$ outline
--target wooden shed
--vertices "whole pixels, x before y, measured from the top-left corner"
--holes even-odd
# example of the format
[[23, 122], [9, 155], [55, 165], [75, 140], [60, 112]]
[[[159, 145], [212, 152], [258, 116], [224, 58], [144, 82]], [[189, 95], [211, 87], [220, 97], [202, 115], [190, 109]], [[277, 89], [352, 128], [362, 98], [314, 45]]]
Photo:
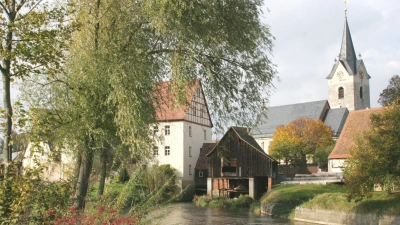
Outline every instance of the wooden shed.
[[265, 153], [252, 136], [248, 135], [248, 129], [241, 127], [231, 127], [211, 151], [206, 154], [209, 159], [209, 165], [207, 183], [207, 194], [213, 196], [218, 196], [237, 197], [241, 194], [249, 194], [252, 198], [257, 199], [261, 197], [263, 193], [272, 188], [273, 183], [277, 172], [277, 162], [270, 156]]

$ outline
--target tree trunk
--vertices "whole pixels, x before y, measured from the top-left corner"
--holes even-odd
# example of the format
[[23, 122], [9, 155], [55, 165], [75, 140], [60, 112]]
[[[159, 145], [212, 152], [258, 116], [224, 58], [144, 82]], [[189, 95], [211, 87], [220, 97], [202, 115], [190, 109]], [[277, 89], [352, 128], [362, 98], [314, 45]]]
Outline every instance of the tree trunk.
[[10, 89], [11, 75], [11, 54], [12, 50], [13, 26], [15, 19], [15, 1], [11, 1], [10, 5], [10, 9], [7, 13], [7, 19], [8, 17], [7, 26], [7, 33], [5, 41], [5, 47], [6, 51], [2, 60], [1, 68], [0, 69], [2, 74], [3, 88], [3, 105], [5, 113], [5, 121], [6, 123], [4, 131], [4, 142], [3, 146], [4, 162], [4, 176], [6, 177], [9, 173], [9, 165], [12, 161], [12, 147], [11, 143], [12, 123], [13, 110], [12, 110]]
[[100, 162], [101, 166], [100, 177], [98, 193], [98, 197], [100, 197], [103, 195], [104, 191], [106, 175], [107, 167], [107, 157], [108, 159], [107, 152], [108, 154], [107, 150], [108, 150], [107, 148], [103, 148], [101, 153], [100, 156]]
[[74, 172], [73, 181], [72, 180], [73, 184], [72, 187], [73, 189], [71, 190], [76, 190], [77, 185], [80, 173], [80, 170], [82, 158], [82, 153], [79, 153], [77, 156], [76, 164]]
[[81, 162], [79, 175], [78, 180], [76, 187], [75, 198], [75, 204], [80, 210], [84, 209], [85, 205], [85, 197], [86, 199], [89, 184], [89, 180], [92, 168], [93, 162], [93, 149], [92, 151], [90, 144], [89, 146], [89, 141], [85, 144], [85, 148], [81, 153]]

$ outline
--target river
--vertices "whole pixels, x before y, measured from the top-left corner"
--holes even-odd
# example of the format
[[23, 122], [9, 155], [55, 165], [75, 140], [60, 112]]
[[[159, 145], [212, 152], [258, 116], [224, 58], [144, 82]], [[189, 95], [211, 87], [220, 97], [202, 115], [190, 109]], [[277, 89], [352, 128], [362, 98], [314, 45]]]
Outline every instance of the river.
[[[267, 225], [273, 224], [276, 225], [311, 225], [311, 223], [293, 222], [287, 219], [275, 218], [265, 215], [257, 215], [253, 213], [250, 213], [248, 209], [231, 210], [208, 208], [197, 207], [192, 203], [175, 203], [166, 207], [157, 214], [163, 217], [154, 221], [150, 224], [171, 225], [243, 225], [247, 224], [256, 225], [260, 224]], [[155, 218], [153, 214], [152, 218]]]

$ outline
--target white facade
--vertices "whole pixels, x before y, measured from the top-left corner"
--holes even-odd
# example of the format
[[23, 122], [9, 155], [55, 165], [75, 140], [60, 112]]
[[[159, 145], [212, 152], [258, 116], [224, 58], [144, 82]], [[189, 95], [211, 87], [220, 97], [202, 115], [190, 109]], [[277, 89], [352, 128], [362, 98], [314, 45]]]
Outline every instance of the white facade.
[[[178, 179], [182, 184], [183, 188], [190, 184], [194, 185], [194, 169], [200, 153], [200, 149], [204, 143], [212, 142], [212, 128], [207, 126], [192, 123], [185, 121], [178, 121], [176, 122], [161, 122], [157, 125], [158, 131], [155, 135], [154, 142], [154, 157], [151, 163], [154, 164], [169, 164], [178, 171]], [[169, 135], [167, 131], [169, 126]]]
[[42, 179], [46, 181], [54, 182], [63, 180], [67, 180], [71, 178], [73, 169], [75, 165], [72, 156], [72, 152], [67, 152], [69, 150], [63, 149], [62, 153], [58, 154], [51, 150], [49, 144], [42, 142], [37, 144], [30, 142], [26, 150], [22, 162], [23, 173], [28, 169], [33, 169], [38, 167], [39, 165], [43, 167]]
[[342, 173], [345, 167], [345, 163], [346, 159], [329, 159], [328, 162], [328, 172], [337, 173]]
[[262, 137], [264, 138], [259, 138], [255, 139], [256, 141], [259, 145], [264, 151], [265, 153], [269, 155], [269, 146], [272, 140], [273, 140], [272, 136], [271, 138]]

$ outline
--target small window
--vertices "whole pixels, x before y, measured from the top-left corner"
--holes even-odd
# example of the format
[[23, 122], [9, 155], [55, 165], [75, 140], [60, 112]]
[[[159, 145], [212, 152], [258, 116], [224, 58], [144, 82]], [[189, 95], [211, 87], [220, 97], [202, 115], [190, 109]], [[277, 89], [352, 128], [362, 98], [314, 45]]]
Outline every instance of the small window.
[[338, 92], [338, 97], [339, 99], [343, 99], [344, 97], [344, 88], [343, 87], [339, 87]]
[[203, 110], [200, 110], [200, 117], [203, 118]]
[[190, 145], [189, 148], [189, 157], [192, 157], [192, 149]]
[[193, 115], [196, 116], [196, 107], [194, 106], [192, 107]]
[[170, 147], [169, 146], [165, 146], [165, 154], [166, 156], [170, 155]]
[[189, 137], [192, 137], [192, 128], [193, 127], [189, 126]]
[[159, 154], [158, 149], [159, 148], [155, 146], [153, 149], [153, 154], [154, 156], [158, 156]]
[[199, 88], [196, 90], [197, 94], [196, 92], [198, 98], [199, 96], [200, 98], [201, 91], [200, 93], [200, 88]]
[[204, 132], [204, 140], [207, 140], [207, 133], [205, 129]]
[[360, 87], [360, 98], [363, 99], [363, 87]]
[[153, 129], [153, 135], [157, 135], [158, 131], [158, 126], [154, 126]]
[[170, 135], [170, 126], [165, 126], [165, 135], [168, 136]]
[[203, 172], [199, 172], [199, 177], [203, 177]]
[[189, 165], [189, 175], [192, 175], [192, 167], [193, 166]]

